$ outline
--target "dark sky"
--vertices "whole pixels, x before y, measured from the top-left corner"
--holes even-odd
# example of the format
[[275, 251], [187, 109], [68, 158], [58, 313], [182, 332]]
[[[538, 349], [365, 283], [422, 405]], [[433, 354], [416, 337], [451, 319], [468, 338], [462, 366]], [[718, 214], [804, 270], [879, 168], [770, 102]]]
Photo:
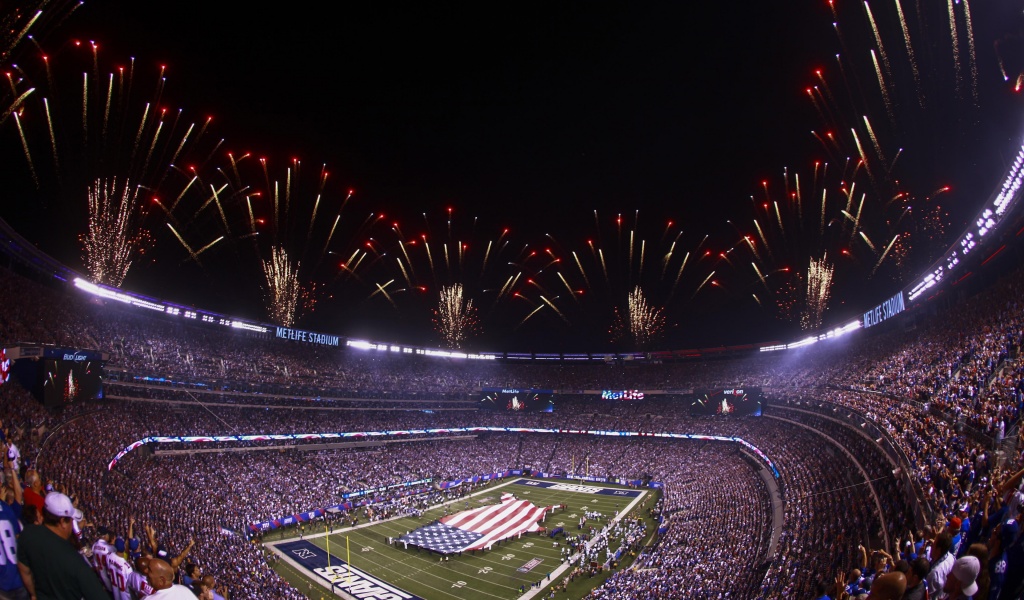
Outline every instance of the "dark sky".
[[[671, 272], [689, 249], [694, 261], [674, 288], [671, 274], [643, 291], [666, 312], [666, 330], [659, 346], [677, 348], [795, 338], [799, 326], [778, 316], [782, 272], [762, 286], [742, 245], [723, 261], [719, 255], [750, 234], [768, 180], [771, 198], [785, 200], [783, 167], [801, 174], [805, 195], [812, 186], [814, 160], [831, 161], [835, 183], [844, 151], [823, 147], [810, 132], [857, 129], [871, 152], [861, 116], [870, 116], [888, 165], [903, 147], [896, 168], [855, 180], [880, 205], [894, 189], [916, 198], [914, 244], [903, 264], [870, 271], [880, 250], [857, 242], [855, 263], [837, 266], [834, 298], [825, 323], [842, 319], [890, 291], [952, 239], [999, 178], [1021, 129], [1020, 97], [999, 73], [998, 55], [1012, 78], [1020, 72], [1020, 2], [971, 5], [976, 58], [971, 60], [960, 4], [960, 75], [958, 79], [945, 9], [921, 13], [906, 2], [920, 81], [915, 83], [891, 2], [875, 8], [891, 75], [891, 118], [876, 85], [869, 52], [876, 44], [860, 1], [839, 5], [843, 49], [826, 2], [688, 3], [607, 6], [588, 4], [482, 5], [352, 3], [326, 8], [280, 4], [267, 11], [247, 3], [90, 0], [40, 43], [56, 64], [75, 62], [69, 39], [96, 40], [101, 72], [134, 56], [138, 89], [152, 89], [157, 65], [167, 65], [163, 103], [196, 117], [214, 115], [207, 138], [226, 140], [204, 167], [225, 169], [224, 153], [264, 155], [279, 175], [294, 156], [303, 161], [295, 186], [315, 183], [322, 162], [330, 169], [328, 194], [337, 200], [348, 187], [356, 190], [328, 254], [318, 253], [331, 219], [305, 234], [312, 194], [299, 194], [281, 227], [288, 244], [304, 257], [307, 278], [319, 283], [319, 304], [301, 325], [349, 335], [434, 344], [429, 312], [441, 284], [464, 281], [480, 312], [475, 347], [544, 351], [605, 349], [615, 306], [622, 306], [630, 289], [659, 273], [668, 219], [675, 221], [668, 241], [682, 228]], [[204, 255], [201, 267], [187, 257], [158, 217], [150, 215], [153, 247], [128, 276], [127, 288], [232, 314], [263, 319], [258, 254], [249, 240], [237, 240], [245, 203], [227, 207], [234, 234]], [[417, 276], [426, 291], [407, 290], [395, 261], [398, 244], [429, 232], [438, 262], [452, 207], [451, 239], [466, 243], [474, 256], [506, 226], [510, 246], [498, 257], [451, 275]], [[39, 212], [11, 209], [6, 216], [47, 250], [76, 267], [81, 264], [75, 238], [85, 222], [82, 194], [65, 186], [55, 197], [41, 198]], [[805, 270], [808, 256], [844, 246], [790, 230], [772, 255], [757, 258], [765, 271], [793, 264], [792, 273]], [[209, 209], [180, 225], [193, 244], [202, 245], [220, 232], [218, 216]], [[588, 280], [569, 261], [597, 236], [608, 255], [608, 284], [596, 262], [585, 264]], [[945, 184], [946, 237], [924, 228], [924, 215], [938, 202], [926, 198]], [[337, 265], [371, 237], [376, 246], [352, 279]], [[820, 67], [830, 85], [819, 97], [833, 106], [819, 113], [806, 93]], [[628, 259], [628, 230], [647, 241], [645, 267]], [[525, 298], [495, 295], [508, 276], [519, 269], [524, 273], [515, 286]], [[18, 160], [16, 137], [8, 121], [2, 130], [4, 147]], [[882, 216], [877, 231], [862, 226], [883, 248], [889, 236]], [[369, 229], [352, 227], [371, 213], [388, 215]], [[373, 289], [391, 279], [393, 305]], [[837, 68], [835, 53], [848, 52], [845, 74]], [[970, 85], [972, 65], [977, 67], [977, 100]], [[619, 212], [625, 219], [621, 234], [613, 222]]]

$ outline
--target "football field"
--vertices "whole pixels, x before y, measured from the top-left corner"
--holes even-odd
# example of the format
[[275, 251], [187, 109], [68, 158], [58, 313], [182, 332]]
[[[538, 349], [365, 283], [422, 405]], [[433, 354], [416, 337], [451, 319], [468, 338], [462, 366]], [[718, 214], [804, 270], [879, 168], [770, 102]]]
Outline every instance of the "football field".
[[[488, 551], [466, 552], [444, 558], [441, 554], [387, 542], [387, 538], [397, 538], [444, 516], [444, 505], [425, 512], [420, 518], [404, 517], [335, 530], [329, 536], [323, 531], [264, 544], [280, 558], [274, 568], [311, 598], [348, 598], [384, 600], [415, 600], [547, 598], [549, 585], [563, 582], [571, 572], [561, 553], [566, 544], [560, 535], [553, 540], [547, 533], [530, 533], [502, 542]], [[493, 483], [467, 497], [446, 504], [449, 514], [500, 504], [501, 494], [510, 493], [539, 507], [566, 505], [550, 514], [540, 525], [550, 531], [562, 526], [568, 535], [579, 534], [578, 522], [585, 512], [600, 512], [604, 517], [586, 522], [599, 530], [612, 518], [643, 517], [654, 500], [654, 490], [625, 488], [616, 485], [513, 477], [503, 482]], [[565, 592], [559, 591], [555, 598], [580, 598], [607, 577], [606, 573], [595, 577], [578, 577]], [[650, 543], [657, 526], [649, 520], [643, 544]], [[619, 541], [612, 537], [611, 548], [618, 548]], [[632, 557], [623, 557], [625, 567]]]

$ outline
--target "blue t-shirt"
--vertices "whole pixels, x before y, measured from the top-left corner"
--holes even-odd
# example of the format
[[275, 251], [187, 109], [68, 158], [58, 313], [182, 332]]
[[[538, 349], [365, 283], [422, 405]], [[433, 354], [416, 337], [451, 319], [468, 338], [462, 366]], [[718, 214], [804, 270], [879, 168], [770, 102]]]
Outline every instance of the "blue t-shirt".
[[12, 506], [0, 500], [0, 590], [11, 591], [23, 588], [24, 585], [17, 567], [17, 546], [16, 537], [22, 528], [20, 521], [21, 505], [16, 503]]
[[1007, 561], [1005, 552], [989, 561], [988, 568], [990, 579], [990, 584], [989, 597], [995, 599], [999, 599], [1006, 577]]
[[1004, 588], [1015, 591], [1024, 579], [1024, 536], [1020, 532], [1018, 523], [1016, 538], [1013, 542], [1006, 545], [1003, 555], [1006, 560]]

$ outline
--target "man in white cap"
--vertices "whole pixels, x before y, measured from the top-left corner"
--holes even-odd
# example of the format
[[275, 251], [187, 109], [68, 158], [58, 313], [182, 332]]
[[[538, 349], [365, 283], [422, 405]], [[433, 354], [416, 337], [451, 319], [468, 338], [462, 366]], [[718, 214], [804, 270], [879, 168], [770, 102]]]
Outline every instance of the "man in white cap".
[[948, 600], [960, 600], [972, 597], [978, 592], [977, 578], [981, 568], [979, 559], [974, 556], [965, 556], [956, 560], [945, 582], [943, 589], [948, 595]]
[[74, 532], [74, 521], [82, 519], [83, 515], [66, 495], [56, 492], [49, 492], [44, 499], [43, 525], [31, 525], [25, 528], [18, 540], [18, 568], [26, 588], [32, 598], [38, 597], [62, 600], [109, 600], [110, 596], [91, 567], [69, 542]]

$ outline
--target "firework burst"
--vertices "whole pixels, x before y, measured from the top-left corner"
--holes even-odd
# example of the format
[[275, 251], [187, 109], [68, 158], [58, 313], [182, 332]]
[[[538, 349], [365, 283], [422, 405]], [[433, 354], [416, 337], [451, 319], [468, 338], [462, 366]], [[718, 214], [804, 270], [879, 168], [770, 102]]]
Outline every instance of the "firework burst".
[[648, 303], [640, 287], [636, 286], [628, 295], [624, 314], [616, 307], [614, 323], [611, 332], [613, 342], [626, 341], [636, 349], [648, 349], [664, 333], [666, 321], [663, 310]]
[[283, 169], [274, 169], [268, 158], [255, 159], [251, 153], [227, 153], [227, 163], [216, 168], [221, 184], [205, 184], [199, 211], [208, 210], [231, 239], [231, 245], [242, 255], [255, 256], [264, 285], [267, 315], [276, 322], [294, 324], [302, 314], [312, 312], [318, 303], [318, 290], [329, 289], [347, 279], [360, 279], [360, 274], [373, 259], [373, 239], [369, 234], [374, 224], [383, 218], [382, 214], [371, 213], [363, 219], [348, 219], [346, 210], [355, 195], [352, 189], [334, 187], [326, 164], [307, 171], [301, 160], [294, 158]]
[[[526, 317], [520, 320], [521, 325], [550, 300], [539, 286], [537, 276], [549, 262], [549, 257], [526, 244], [513, 241], [509, 228], [480, 223], [479, 218], [461, 219], [455, 209], [447, 208], [442, 222], [424, 212], [420, 218], [405, 222], [392, 221], [390, 240], [372, 240], [368, 245], [376, 270], [369, 297], [385, 299], [395, 309], [408, 309], [421, 314], [433, 313], [436, 328], [448, 345], [453, 343], [449, 329], [452, 324], [461, 327], [466, 324], [448, 320], [466, 311], [455, 311], [454, 294], [480, 308], [483, 314], [478, 321], [475, 307], [471, 318], [474, 330], [483, 329], [482, 320], [493, 321], [508, 316], [518, 320], [525, 305], [530, 304]], [[430, 306], [428, 298], [440, 297], [440, 305]]]
[[806, 277], [806, 298], [803, 311], [800, 320], [801, 327], [805, 330], [816, 330], [822, 327], [823, 321], [823, 316], [830, 300], [833, 281], [834, 267], [828, 260], [827, 253], [820, 259], [811, 258]]
[[722, 248], [706, 234], [687, 235], [676, 219], [645, 219], [636, 211], [628, 219], [619, 213], [609, 220], [594, 211], [592, 217], [595, 231], [576, 249], [549, 235], [550, 249], [544, 250], [552, 259], [544, 277], [544, 287], [560, 294], [558, 303], [552, 303], [551, 312], [567, 322], [612, 322], [611, 330], [617, 338], [648, 346], [655, 336], [635, 336], [632, 330], [633, 319], [632, 308], [662, 306], [656, 310], [660, 320], [683, 318], [693, 313], [684, 311], [700, 296], [714, 289], [723, 289], [718, 278], [735, 270], [731, 256], [736, 247]]
[[[804, 173], [784, 169], [781, 183], [762, 181], [760, 188], [750, 199], [754, 213], [746, 233], [740, 232], [743, 248], [750, 259], [747, 280], [757, 303], [764, 307], [773, 306], [780, 319], [803, 322], [806, 311], [813, 313], [817, 310], [806, 303], [817, 297], [805, 293], [811, 284], [807, 274], [815, 269], [816, 256], [835, 256], [838, 261], [830, 262], [829, 281], [836, 276], [847, 282], [864, 282], [877, 276], [899, 281], [936, 250], [935, 240], [943, 230], [941, 205], [934, 199], [948, 188], [941, 188], [924, 199], [897, 187], [888, 198], [876, 195], [861, 161], [852, 157], [836, 166], [820, 161]], [[912, 240], [926, 240], [921, 245], [911, 245]]]
[[465, 343], [477, 327], [476, 311], [473, 305], [473, 301], [464, 297], [462, 284], [446, 285], [441, 288], [434, 320], [436, 330], [447, 347], [454, 349], [462, 348]]
[[148, 233], [138, 225], [140, 214], [138, 207], [138, 188], [128, 182], [123, 182], [113, 179], [108, 181], [98, 180], [88, 188], [88, 228], [81, 238], [84, 253], [83, 260], [93, 281], [114, 287], [120, 287], [123, 282], [134, 259], [148, 237]]
[[[821, 121], [820, 129], [812, 132], [833, 164], [852, 156], [859, 159], [876, 193], [883, 196], [888, 195], [895, 181], [900, 139], [926, 139], [938, 131], [949, 132], [949, 110], [967, 118], [980, 108], [977, 61], [970, 4], [966, 2], [918, 3], [915, 9], [904, 10], [905, 0], [888, 3], [845, 3], [840, 6], [832, 5], [831, 21], [837, 34], [841, 52], [835, 55], [835, 68], [815, 68], [813, 81], [806, 90]], [[856, 31], [859, 35], [843, 35], [842, 30]]]
[[266, 303], [269, 318], [276, 324], [286, 327], [292, 327], [296, 322], [303, 290], [298, 275], [301, 265], [297, 263], [293, 265], [289, 258], [286, 249], [274, 245], [271, 249], [270, 259], [262, 261], [262, 268], [265, 279]]
[[35, 91], [31, 86], [19, 87], [21, 76], [20, 69], [15, 61], [27, 53], [26, 49], [40, 37], [68, 17], [82, 3], [50, 0], [36, 0], [3, 7], [0, 17], [0, 64], [6, 69], [9, 85], [0, 89], [0, 123], [7, 119], [13, 111], [18, 109], [27, 97]]

